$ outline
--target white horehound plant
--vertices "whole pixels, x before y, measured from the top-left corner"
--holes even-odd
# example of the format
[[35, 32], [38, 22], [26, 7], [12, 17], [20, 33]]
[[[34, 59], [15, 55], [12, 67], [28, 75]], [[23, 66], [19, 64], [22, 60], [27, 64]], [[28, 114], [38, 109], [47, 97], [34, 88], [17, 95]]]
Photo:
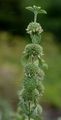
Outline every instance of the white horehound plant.
[[46, 68], [46, 64], [44, 60], [43, 59], [43, 48], [44, 47], [40, 46], [41, 38], [41, 34], [43, 31], [42, 27], [40, 25], [37, 21], [37, 15], [42, 13], [46, 14], [46, 11], [37, 6], [34, 5], [33, 7], [29, 7], [25, 8], [27, 9], [34, 13], [34, 21], [33, 21], [28, 25], [26, 30], [28, 34], [29, 34], [32, 41], [33, 42], [25, 46], [25, 48], [23, 52], [23, 56], [22, 59], [23, 57], [24, 67], [24, 76], [23, 85], [21, 90], [19, 90], [19, 106], [18, 108], [19, 114], [20, 112], [22, 116], [21, 119], [26, 120], [41, 120], [42, 107], [41, 107], [39, 103], [40, 95], [41, 97], [44, 91], [44, 87], [42, 83], [43, 78], [44, 80], [44, 74], [45, 76], [43, 69], [44, 65]]

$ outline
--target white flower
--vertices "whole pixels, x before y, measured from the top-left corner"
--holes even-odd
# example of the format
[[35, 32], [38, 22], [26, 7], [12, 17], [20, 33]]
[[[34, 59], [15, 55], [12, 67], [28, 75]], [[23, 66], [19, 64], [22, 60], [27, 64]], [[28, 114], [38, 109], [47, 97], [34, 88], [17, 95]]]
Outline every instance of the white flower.
[[43, 30], [39, 23], [31, 22], [28, 26], [26, 30], [29, 35], [30, 33], [30, 35], [34, 33], [36, 33], [40, 34], [44, 31]]

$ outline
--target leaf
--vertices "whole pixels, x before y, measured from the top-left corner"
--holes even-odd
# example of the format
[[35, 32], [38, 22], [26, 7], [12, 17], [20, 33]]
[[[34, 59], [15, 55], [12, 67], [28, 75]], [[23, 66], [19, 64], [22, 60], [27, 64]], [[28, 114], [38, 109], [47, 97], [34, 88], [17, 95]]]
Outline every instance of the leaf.
[[32, 114], [34, 111], [36, 107], [34, 104], [31, 104], [31, 110], [30, 114]]
[[37, 105], [37, 106], [31, 116], [33, 116], [31, 117], [37, 120], [40, 120], [41, 115], [42, 111], [42, 107], [39, 105]]
[[43, 14], [41, 13], [46, 14], [48, 13], [45, 11], [45, 10], [41, 9], [37, 12]]
[[35, 35], [37, 34], [33, 35], [32, 42], [36, 44], [40, 44], [41, 39], [41, 35]]
[[20, 107], [22, 108], [22, 112], [24, 112], [27, 116], [29, 114], [28, 107], [26, 103], [24, 101], [24, 100], [20, 102]]
[[42, 7], [36, 6], [34, 5], [33, 7], [29, 6], [30, 7], [26, 7], [26, 9], [31, 11], [31, 12], [39, 14], [37, 13], [41, 14], [39, 13], [43, 14], [41, 13], [46, 14], [48, 13], [44, 10], [40, 8]]
[[32, 12], [34, 12], [34, 11], [33, 7], [29, 6], [30, 7], [26, 7], [26, 9]]

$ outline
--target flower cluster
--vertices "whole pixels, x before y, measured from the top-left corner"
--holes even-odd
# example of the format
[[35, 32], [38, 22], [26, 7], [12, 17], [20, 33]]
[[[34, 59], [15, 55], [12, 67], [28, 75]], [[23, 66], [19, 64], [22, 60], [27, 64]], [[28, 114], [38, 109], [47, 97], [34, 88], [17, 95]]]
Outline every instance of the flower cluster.
[[[35, 63], [35, 60], [41, 59], [44, 54], [43, 53], [43, 48], [39, 45], [35, 44], [31, 43], [33, 44], [28, 44], [25, 48], [23, 54], [23, 59], [25, 60], [23, 60], [26, 64], [28, 61], [34, 61]], [[26, 61], [27, 62], [25, 62], [25, 61]]]
[[33, 22], [31, 22], [28, 26], [26, 30], [28, 34], [31, 34], [29, 35], [34, 34], [40, 34], [44, 31], [43, 30], [39, 23]]

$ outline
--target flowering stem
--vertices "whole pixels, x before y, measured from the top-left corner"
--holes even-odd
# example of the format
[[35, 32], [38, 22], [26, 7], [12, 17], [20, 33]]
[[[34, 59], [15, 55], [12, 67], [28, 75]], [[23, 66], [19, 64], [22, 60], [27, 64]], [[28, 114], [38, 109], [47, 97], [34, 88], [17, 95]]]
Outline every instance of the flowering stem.
[[[44, 71], [42, 70], [43, 62], [41, 62], [41, 58], [43, 61], [42, 55], [43, 57], [43, 48], [39, 45], [40, 41], [40, 36], [42, 32], [43, 31], [41, 26], [40, 25], [37, 21], [37, 17], [38, 13], [41, 13], [41, 7], [40, 7], [35, 6], [31, 7], [26, 8], [34, 13], [34, 21], [28, 24], [30, 25], [27, 26], [27, 30], [26, 28], [28, 34], [30, 35], [32, 42], [32, 43], [28, 45], [27, 44], [23, 53], [24, 67], [24, 81], [23, 88], [24, 88], [22, 93], [20, 92], [21, 94], [19, 95], [20, 103], [21, 107], [22, 106], [21, 111], [21, 113], [22, 111], [25, 116], [24, 116], [25, 118], [23, 119], [29, 120], [34, 119], [32, 120], [37, 120], [35, 119], [39, 120], [42, 110], [42, 109], [38, 102], [39, 102], [39, 98], [42, 94], [44, 89], [44, 87], [42, 87], [42, 81], [44, 77]], [[21, 97], [23, 101], [21, 101], [20, 97]]]

